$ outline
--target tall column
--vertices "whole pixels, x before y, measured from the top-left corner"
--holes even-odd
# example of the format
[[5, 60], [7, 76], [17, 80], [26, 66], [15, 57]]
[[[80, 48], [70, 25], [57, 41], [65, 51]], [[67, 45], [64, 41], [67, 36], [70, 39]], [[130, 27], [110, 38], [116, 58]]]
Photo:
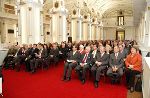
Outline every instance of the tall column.
[[104, 34], [103, 27], [100, 27], [100, 34], [101, 40], [104, 40]]
[[88, 24], [90, 21], [90, 14], [87, 15], [84, 15], [83, 22], [82, 21], [83, 29], [82, 28], [83, 32], [82, 30], [83, 39], [84, 41], [88, 40], [89, 33], [88, 35], [89, 31], [88, 25], [90, 24]]
[[20, 3], [20, 0], [18, 0], [18, 10], [19, 14], [18, 17], [19, 21], [18, 19], [18, 24], [20, 24], [19, 29], [19, 35], [21, 39], [21, 42], [19, 43], [33, 43], [31, 44], [36, 43], [43, 42], [43, 29], [42, 31], [43, 26], [41, 25], [43, 25], [43, 21], [41, 19], [41, 15], [43, 0], [22, 0], [24, 1]]
[[53, 42], [56, 42], [61, 43], [62, 41], [66, 41], [67, 39], [67, 37], [66, 26], [67, 28], [66, 24], [67, 20], [66, 22], [66, 16], [68, 11], [66, 10], [64, 4], [64, 0], [54, 0], [53, 4], [53, 8], [50, 10], [50, 13], [52, 17], [52, 22], [51, 20], [52, 26], [52, 32]]
[[146, 19], [146, 25], [144, 39], [144, 44], [146, 47], [150, 47], [150, 17], [149, 19], [150, 15], [150, 10], [147, 8], [150, 7], [150, 2], [147, 2], [147, 6], [146, 9], [147, 7], [146, 13], [146, 17], [145, 15]]
[[88, 40], [92, 40], [92, 23], [90, 18], [90, 21], [88, 23]]
[[100, 25], [98, 24], [96, 29], [97, 31], [96, 36], [96, 40], [100, 40], [101, 38], [100, 29]]
[[92, 40], [96, 40], [96, 36], [98, 32], [97, 31], [98, 24], [97, 19], [98, 18], [93, 18], [92, 21], [93, 22], [92, 25]]
[[2, 43], [6, 43], [7, 41], [7, 25], [5, 21], [2, 21], [1, 24], [1, 41]]
[[82, 16], [80, 14], [80, 9], [76, 9], [78, 10], [73, 10], [73, 13], [71, 21], [71, 31], [72, 41], [78, 41], [82, 40]]

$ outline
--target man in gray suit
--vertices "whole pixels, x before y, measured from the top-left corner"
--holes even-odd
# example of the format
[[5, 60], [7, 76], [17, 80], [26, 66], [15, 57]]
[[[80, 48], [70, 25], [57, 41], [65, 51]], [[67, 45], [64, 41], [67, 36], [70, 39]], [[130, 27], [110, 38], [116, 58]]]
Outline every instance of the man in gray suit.
[[78, 51], [77, 52], [77, 47], [75, 44], [72, 49], [72, 50], [74, 50], [69, 52], [68, 57], [64, 66], [64, 70], [63, 79], [64, 80], [70, 81], [71, 77], [71, 75], [72, 69], [76, 67], [79, 60], [80, 55]]
[[114, 54], [113, 52], [110, 56], [109, 63], [110, 66], [107, 72], [107, 74], [110, 78], [111, 76], [112, 82], [113, 83], [118, 82], [119, 83], [120, 82], [120, 78], [123, 74], [123, 60], [122, 55], [123, 54], [119, 53], [119, 48], [120, 47], [116, 46], [114, 48]]
[[109, 54], [105, 53], [105, 47], [104, 46], [100, 46], [102, 47], [98, 47], [100, 48], [100, 52], [98, 53], [97, 54], [95, 58], [95, 63], [92, 67], [91, 70], [94, 77], [94, 85], [97, 89], [98, 86], [98, 83], [100, 79], [100, 76], [101, 72], [107, 68], [109, 61]]

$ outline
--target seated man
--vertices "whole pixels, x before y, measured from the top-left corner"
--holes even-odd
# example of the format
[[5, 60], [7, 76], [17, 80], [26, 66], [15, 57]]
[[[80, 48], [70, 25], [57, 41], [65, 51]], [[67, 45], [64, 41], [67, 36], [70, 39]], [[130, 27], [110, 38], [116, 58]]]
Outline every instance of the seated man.
[[[68, 82], [71, 78], [71, 73], [72, 69], [76, 67], [79, 60], [79, 56], [80, 56], [78, 51], [77, 50], [77, 46], [74, 45], [72, 49], [72, 50], [74, 50], [69, 52], [67, 60], [64, 67], [64, 71], [63, 80], [66, 80], [66, 78]], [[67, 75], [66, 76], [66, 74], [67, 74]]]
[[21, 47], [18, 52], [17, 55], [17, 57], [15, 59], [15, 64], [17, 68], [17, 71], [20, 71], [21, 63], [25, 62], [26, 56], [26, 52], [25, 47]]
[[119, 53], [119, 48], [120, 47], [116, 46], [114, 48], [114, 54], [113, 52], [110, 56], [109, 63], [110, 66], [107, 72], [107, 74], [110, 78], [111, 76], [112, 82], [113, 83], [118, 82], [119, 83], [120, 82], [120, 78], [123, 74], [123, 66], [124, 62], [123, 61], [122, 55], [123, 54]]
[[[82, 53], [79, 61], [79, 65], [77, 65], [77, 67], [75, 69], [78, 74], [80, 81], [81, 79], [82, 84], [86, 83], [85, 82], [86, 70], [89, 69], [92, 59], [92, 54], [90, 52], [91, 49], [90, 46], [87, 46], [85, 50], [85, 52], [83, 55]], [[81, 71], [82, 71], [82, 72], [81, 73]]]
[[59, 58], [59, 48], [58, 50], [57, 44], [54, 43], [53, 46], [53, 48], [51, 49], [47, 59], [46, 64], [48, 66], [52, 63], [50, 62], [54, 62], [55, 66], [58, 62]]
[[98, 86], [98, 83], [100, 79], [100, 76], [101, 72], [107, 68], [109, 61], [109, 54], [105, 53], [105, 48], [106, 47], [102, 46], [98, 48], [100, 48], [100, 53], [97, 53], [96, 57], [95, 58], [95, 63], [92, 67], [91, 70], [93, 74], [94, 78], [94, 85], [97, 89]]

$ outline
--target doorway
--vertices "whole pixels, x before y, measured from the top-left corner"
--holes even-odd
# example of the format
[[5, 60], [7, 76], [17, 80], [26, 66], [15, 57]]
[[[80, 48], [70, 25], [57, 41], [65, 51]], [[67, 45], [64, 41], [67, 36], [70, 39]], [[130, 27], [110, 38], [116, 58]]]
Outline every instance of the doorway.
[[125, 40], [125, 30], [121, 31], [116, 31], [116, 40]]

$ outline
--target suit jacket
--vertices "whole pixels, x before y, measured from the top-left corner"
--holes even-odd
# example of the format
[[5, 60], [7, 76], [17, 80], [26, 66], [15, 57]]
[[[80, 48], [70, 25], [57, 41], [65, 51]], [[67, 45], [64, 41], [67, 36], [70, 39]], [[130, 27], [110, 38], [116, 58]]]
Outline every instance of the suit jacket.
[[73, 56], [73, 51], [70, 51], [68, 55], [68, 58], [66, 59], [70, 60], [74, 60], [78, 62], [79, 62], [80, 56], [79, 52], [77, 50], [76, 52]]
[[54, 58], [58, 58], [59, 56], [59, 50], [57, 49], [51, 49], [49, 55], [53, 55]]
[[105, 53], [104, 53], [102, 57], [100, 52], [98, 53], [97, 54], [95, 58], [95, 61], [101, 62], [103, 63], [99, 66], [108, 66], [109, 62], [109, 54]]
[[113, 53], [110, 55], [109, 64], [111, 67], [115, 65], [115, 67], [116, 65], [118, 69], [119, 68], [123, 67], [123, 63], [124, 65], [122, 55], [121, 53], [118, 53], [118, 55], [116, 59], [115, 53]]
[[[85, 63], [90, 64], [92, 63], [92, 55], [93, 54], [89, 53], [87, 59]], [[81, 54], [80, 58], [79, 63], [84, 63], [82, 62], [86, 53], [82, 54]]]
[[48, 53], [47, 49], [43, 49], [41, 54], [41, 58], [46, 58], [48, 55]]
[[17, 56], [24, 55], [26, 56], [26, 51], [22, 51], [22, 48], [20, 48], [17, 54]]
[[37, 48], [33, 49], [35, 48], [31, 48], [29, 56], [30, 54], [31, 58], [29, 59], [33, 59], [36, 58], [35, 53], [39, 54], [37, 53], [39, 53], [39, 49]]

